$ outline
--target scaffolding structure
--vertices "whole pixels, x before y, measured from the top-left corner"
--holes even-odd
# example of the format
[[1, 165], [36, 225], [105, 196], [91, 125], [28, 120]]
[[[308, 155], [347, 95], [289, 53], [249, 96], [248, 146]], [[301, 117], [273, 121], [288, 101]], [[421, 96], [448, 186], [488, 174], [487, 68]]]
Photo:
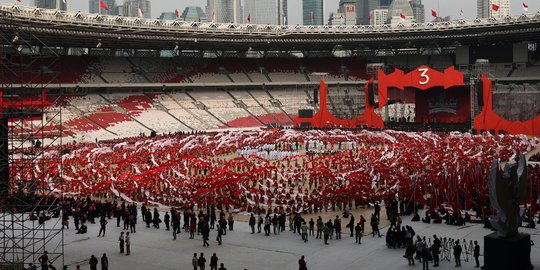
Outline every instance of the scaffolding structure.
[[[4, 74], [0, 86], [0, 270], [23, 269], [31, 263], [39, 267], [43, 262], [45, 250], [47, 254], [47, 263], [61, 270], [64, 264], [64, 240], [62, 224], [62, 188], [56, 188], [62, 186], [62, 113], [60, 103], [62, 95], [56, 97], [47, 95], [46, 86], [57, 74], [47, 72], [54, 62], [42, 60], [50, 55], [51, 49], [44, 44], [40, 46], [31, 46], [27, 40], [33, 37], [15, 28], [6, 27], [0, 34], [0, 38], [5, 45], [0, 47], [0, 74]], [[0, 16], [0, 24], [9, 23], [5, 18], [11, 14], [3, 12]], [[24, 87], [14, 89], [11, 84], [22, 83]]]

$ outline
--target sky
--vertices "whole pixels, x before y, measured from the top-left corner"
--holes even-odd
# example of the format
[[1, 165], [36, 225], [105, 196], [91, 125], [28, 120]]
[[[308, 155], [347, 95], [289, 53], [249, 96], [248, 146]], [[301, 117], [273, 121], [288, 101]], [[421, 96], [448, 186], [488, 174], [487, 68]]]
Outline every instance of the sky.
[[[460, 18], [460, 10], [463, 9], [465, 19], [472, 19], [476, 18], [476, 0], [423, 0], [426, 10], [426, 21], [431, 20], [431, 9], [438, 10], [438, 15], [442, 17], [447, 16], [454, 18]], [[151, 0], [152, 4], [152, 18], [158, 18], [161, 12], [168, 11], [173, 12], [176, 8], [181, 12], [187, 6], [201, 6], [204, 10], [207, 0]], [[302, 0], [288, 0], [289, 19], [288, 20], [289, 24], [294, 25], [302, 23]], [[511, 5], [511, 15], [523, 14], [522, 3], [525, 2], [529, 5], [529, 9], [528, 13], [535, 13], [540, 11], [540, 0], [530, 0], [520, 1], [512, 0]], [[71, 0], [72, 10], [88, 12], [88, 0]], [[325, 22], [328, 22], [329, 13], [337, 10], [338, 6], [339, 0], [326, 0]], [[33, 5], [34, 0], [22, 0], [21, 5]], [[0, 0], [0, 3], [15, 3], [15, 0]], [[117, 0], [117, 3], [121, 3], [124, 0]], [[357, 0], [360, 1], [368, 1], [366, 0]]]

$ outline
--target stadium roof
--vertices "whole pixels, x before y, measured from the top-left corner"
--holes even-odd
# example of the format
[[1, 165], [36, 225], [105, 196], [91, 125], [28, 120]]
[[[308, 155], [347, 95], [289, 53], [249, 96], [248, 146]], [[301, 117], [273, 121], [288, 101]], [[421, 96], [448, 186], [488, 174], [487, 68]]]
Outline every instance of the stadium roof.
[[68, 12], [10, 5], [0, 5], [0, 31], [4, 31], [4, 39], [0, 39], [0, 44], [17, 45], [6, 33], [19, 36], [18, 42], [25, 42], [35, 46], [82, 48], [93, 48], [97, 46], [103, 48], [119, 49], [182, 50], [210, 50], [243, 52], [251, 50], [256, 51], [332, 51], [338, 48], [346, 50], [421, 48], [435, 44], [441, 47], [464, 45], [534, 42], [540, 41], [540, 13], [495, 19], [477, 19], [470, 21], [461, 20], [448, 22], [390, 26], [290, 26], [239, 24], [224, 24], [160, 20]]

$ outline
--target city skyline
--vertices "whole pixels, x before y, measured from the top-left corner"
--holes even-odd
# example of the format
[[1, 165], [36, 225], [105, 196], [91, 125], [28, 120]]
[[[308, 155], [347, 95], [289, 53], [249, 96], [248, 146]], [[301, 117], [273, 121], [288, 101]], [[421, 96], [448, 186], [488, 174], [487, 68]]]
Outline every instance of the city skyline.
[[[476, 18], [477, 12], [477, 1], [465, 0], [424, 0], [421, 2], [425, 5], [426, 21], [430, 21], [434, 18], [430, 17], [431, 9], [435, 9], [440, 17], [450, 16], [454, 19], [460, 18], [460, 12], [463, 8], [465, 19], [472, 19]], [[177, 5], [170, 0], [152, 0], [151, 18], [158, 18], [162, 12], [170, 12], [176, 9], [183, 10], [188, 6], [199, 6], [204, 9], [207, 3], [207, 0], [189, 0], [177, 1]], [[291, 25], [302, 24], [302, 1], [288, 1], [288, 19], [287, 23]], [[523, 14], [522, 5], [523, 2], [527, 3], [529, 7], [528, 13], [535, 13], [540, 10], [540, 1], [529, 0], [527, 1], [514, 1], [511, 2], [510, 11], [511, 15]], [[324, 18], [323, 22], [327, 23], [330, 13], [338, 10], [340, 0], [326, 0]], [[88, 1], [71, 1], [71, 10], [76, 11], [89, 12]], [[22, 0], [19, 5], [33, 6], [34, 0]], [[14, 4], [16, 0], [0, 0], [0, 3], [7, 4]], [[121, 5], [123, 1], [118, 0], [116, 5]]]

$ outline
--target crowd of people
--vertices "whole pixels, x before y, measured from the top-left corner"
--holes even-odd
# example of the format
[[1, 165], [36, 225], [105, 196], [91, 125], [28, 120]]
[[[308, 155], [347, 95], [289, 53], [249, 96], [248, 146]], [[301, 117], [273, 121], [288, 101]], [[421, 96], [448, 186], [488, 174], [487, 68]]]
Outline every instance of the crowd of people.
[[[381, 206], [377, 202], [384, 202], [391, 225], [385, 237], [389, 247], [413, 250], [419, 258], [432, 256], [435, 240], [416, 245], [411, 226], [401, 226], [401, 215], [414, 214], [413, 220], [461, 225], [465, 222], [485, 221], [490, 209], [487, 193], [487, 177], [489, 168], [494, 159], [508, 161], [537, 147], [539, 141], [525, 136], [421, 132], [317, 130], [302, 131], [292, 130], [275, 130], [252, 133], [230, 132], [172, 135], [88, 144], [73, 144], [62, 157], [63, 169], [53, 162], [36, 164], [35, 171], [9, 170], [18, 189], [25, 190], [25, 179], [32, 180], [37, 171], [48, 172], [47, 181], [51, 189], [64, 194], [62, 218], [66, 227], [72, 217], [76, 233], [88, 234], [87, 222], [100, 224], [99, 236], [105, 237], [107, 224], [115, 217], [117, 227], [122, 226], [127, 231], [118, 237], [120, 251], [130, 256], [130, 234], [135, 234], [138, 215], [149, 228], [171, 230], [173, 239], [183, 229], [193, 240], [196, 234], [201, 236], [204, 248], [209, 246], [210, 232], [215, 230], [216, 241], [220, 246], [228, 230], [234, 230], [234, 218], [231, 212], [253, 213], [249, 218], [249, 225], [253, 234], [263, 231], [266, 236], [275, 235], [285, 231], [288, 219], [290, 230], [307, 243], [313, 236], [328, 245], [331, 239], [341, 240], [343, 224], [340, 217], [326, 221], [321, 218], [306, 220], [302, 215], [338, 209], [344, 210], [350, 235], [360, 245], [366, 224], [371, 225], [372, 237], [381, 236], [379, 230]], [[374, 213], [366, 219], [362, 215], [357, 219], [346, 211], [373, 203]], [[538, 190], [533, 190], [527, 200], [529, 216], [535, 217]], [[538, 187], [540, 167], [530, 165], [529, 172], [532, 187]], [[420, 218], [415, 210], [425, 206], [427, 210], [424, 218]], [[170, 209], [162, 217], [156, 207]], [[56, 147], [46, 151], [62, 151]], [[202, 255], [196, 256], [198, 264]]]
[[[234, 208], [243, 211], [267, 210], [277, 207], [287, 212], [319, 211], [336, 203], [357, 206], [398, 197], [402, 199], [407, 198], [423, 204], [430, 202], [434, 208], [446, 203], [456, 211], [472, 208], [474, 202], [483, 203], [487, 198], [487, 174], [493, 159], [508, 160], [537, 146], [537, 140], [523, 136], [449, 133], [445, 134], [386, 131], [364, 131], [280, 130], [252, 133], [230, 132], [162, 136], [104, 143], [99, 145], [85, 144], [70, 146], [70, 153], [63, 155], [62, 178], [54, 176], [59, 173], [58, 164], [36, 164], [36, 170], [49, 172], [47, 179], [51, 188], [69, 195], [121, 198], [129, 202], [148, 203], [156, 206], [187, 207], [197, 205], [213, 204], [222, 209]], [[273, 151], [277, 153], [297, 151], [297, 156], [284, 155], [277, 159], [265, 159], [249, 151]], [[33, 179], [33, 172], [11, 170], [14, 179]], [[14, 182], [24, 191], [24, 180]]]

